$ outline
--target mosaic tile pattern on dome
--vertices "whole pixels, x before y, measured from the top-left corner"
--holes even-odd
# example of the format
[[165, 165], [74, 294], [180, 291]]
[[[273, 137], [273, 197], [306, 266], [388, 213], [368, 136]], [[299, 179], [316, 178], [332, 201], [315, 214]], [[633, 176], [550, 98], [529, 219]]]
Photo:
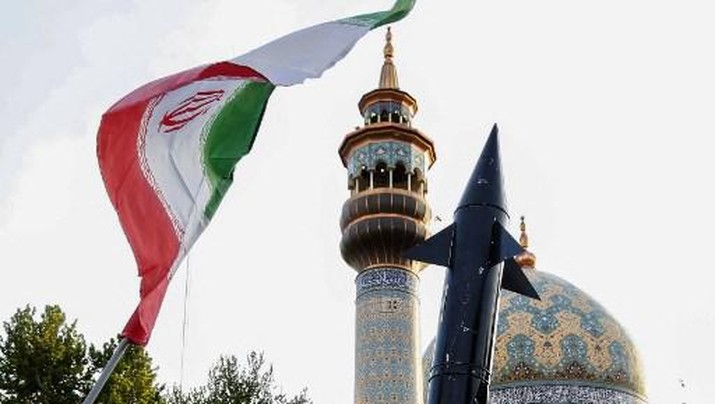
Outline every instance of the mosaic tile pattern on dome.
[[355, 402], [375, 404], [422, 404], [422, 376], [420, 372], [418, 353], [418, 310], [419, 302], [415, 294], [419, 280], [415, 274], [400, 269], [387, 268], [364, 271], [356, 279], [356, 346], [355, 369]]
[[556, 276], [536, 271], [529, 271], [529, 276], [543, 301], [537, 301], [505, 290], [502, 295], [497, 328], [497, 337], [493, 370], [493, 387], [500, 387], [515, 383], [547, 381], [578, 381], [588, 385], [624, 391], [636, 396], [645, 396], [645, 391], [639, 358], [634, 346], [621, 326], [594, 300], [574, 286]]
[[530, 404], [534, 403], [545, 404], [602, 404], [606, 403], [611, 404], [647, 404], [646, 401], [636, 396], [623, 392], [609, 389], [572, 385], [557, 385], [541, 384], [543, 385], [525, 386], [501, 389], [491, 389], [489, 404], [517, 404], [526, 403]]

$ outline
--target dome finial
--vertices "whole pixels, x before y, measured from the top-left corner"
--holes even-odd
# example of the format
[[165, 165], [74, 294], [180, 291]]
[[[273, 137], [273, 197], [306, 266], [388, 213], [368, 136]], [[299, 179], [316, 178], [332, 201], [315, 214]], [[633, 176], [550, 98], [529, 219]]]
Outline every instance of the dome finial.
[[528, 236], [526, 232], [525, 218], [523, 215], [519, 218], [521, 219], [520, 227], [521, 233], [519, 241], [522, 248], [527, 249], [529, 246]]
[[529, 268], [533, 269], [535, 267], [536, 257], [534, 254], [527, 250], [529, 243], [529, 239], [526, 230], [525, 217], [521, 215], [521, 221], [520, 226], [521, 234], [519, 240], [520, 245], [524, 250], [524, 252], [515, 257], [516, 262], [523, 268]]
[[389, 88], [398, 89], [399, 87], [396, 69], [393, 63], [394, 49], [392, 43], [392, 36], [391, 27], [388, 27], [386, 34], [386, 42], [383, 50], [384, 56], [384, 61], [381, 72], [379, 87], [382, 88]]

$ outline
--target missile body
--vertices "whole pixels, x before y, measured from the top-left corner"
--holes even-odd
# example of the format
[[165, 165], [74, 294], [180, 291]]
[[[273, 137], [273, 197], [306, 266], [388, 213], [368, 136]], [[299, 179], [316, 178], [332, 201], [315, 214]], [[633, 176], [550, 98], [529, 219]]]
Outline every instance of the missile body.
[[524, 250], [505, 229], [508, 219], [502, 184], [501, 167], [498, 144], [498, 130], [495, 124], [454, 214], [454, 223], [421, 244], [407, 251], [403, 256], [416, 260], [449, 267], [446, 272], [439, 326], [436, 342], [434, 360], [430, 372], [427, 404], [487, 404], [498, 306], [501, 287], [538, 299], [537, 293], [513, 258]]

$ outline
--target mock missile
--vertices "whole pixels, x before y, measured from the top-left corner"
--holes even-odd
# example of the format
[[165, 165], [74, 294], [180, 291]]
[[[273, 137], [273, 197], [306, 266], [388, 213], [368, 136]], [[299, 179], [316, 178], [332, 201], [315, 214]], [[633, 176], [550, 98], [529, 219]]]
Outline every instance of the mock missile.
[[539, 295], [513, 257], [523, 252], [522, 247], [505, 229], [509, 217], [507, 212], [503, 188], [498, 140], [498, 129], [495, 123], [454, 214], [454, 222], [427, 240], [402, 254], [406, 258], [447, 267], [434, 358], [430, 372], [427, 404], [487, 404], [500, 290], [504, 288], [537, 299]]

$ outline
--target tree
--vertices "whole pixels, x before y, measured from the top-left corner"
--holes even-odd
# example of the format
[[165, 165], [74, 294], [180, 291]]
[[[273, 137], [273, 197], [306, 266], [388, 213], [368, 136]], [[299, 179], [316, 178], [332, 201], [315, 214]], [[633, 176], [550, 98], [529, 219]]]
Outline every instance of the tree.
[[[28, 306], [18, 310], [9, 321], [3, 322], [4, 336], [0, 334], [0, 404], [76, 404], [82, 401], [94, 383], [94, 379], [105, 365], [117, 344], [116, 339], [111, 339], [99, 349], [92, 345], [88, 348], [83, 335], [77, 331], [76, 320], [68, 325], [65, 315], [57, 305], [46, 306], [38, 322], [35, 318], [36, 308]], [[117, 366], [97, 400], [96, 404], [147, 404], [163, 403], [162, 394], [163, 386], [156, 384], [156, 369], [152, 368], [151, 359], [142, 347], [131, 346]]]
[[5, 336], [0, 335], [0, 403], [15, 404], [74, 404], [79, 403], [92, 383], [92, 374], [89, 368], [84, 337], [76, 330], [76, 321], [67, 325], [65, 315], [58, 306], [46, 306], [39, 321], [35, 320], [36, 308], [27, 306], [23, 309], [18, 309], [9, 321], [3, 323]]
[[264, 354], [253, 351], [247, 357], [247, 365], [241, 365], [235, 356], [221, 356], [209, 372], [207, 385], [195, 388], [184, 394], [176, 387], [172, 388], [166, 397], [168, 404], [214, 404], [218, 403], [235, 404], [312, 404], [312, 400], [307, 397], [307, 391], [303, 390], [299, 395], [289, 398], [276, 387], [272, 365], [266, 365]]
[[[136, 345], [130, 345], [122, 358], [118, 363], [95, 403], [100, 404], [159, 404], [165, 402], [162, 396], [164, 386], [156, 383], [156, 369], [152, 367], [152, 361], [144, 348]], [[118, 343], [114, 338], [104, 344], [101, 351], [93, 346], [89, 347], [89, 356], [96, 374], [100, 373], [107, 363]]]

